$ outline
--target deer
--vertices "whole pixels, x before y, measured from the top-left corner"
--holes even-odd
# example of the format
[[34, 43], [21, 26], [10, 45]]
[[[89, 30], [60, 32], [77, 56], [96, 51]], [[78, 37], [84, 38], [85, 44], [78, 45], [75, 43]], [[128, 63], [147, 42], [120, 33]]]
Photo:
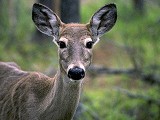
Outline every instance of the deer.
[[73, 23], [69, 23], [65, 24], [60, 19], [52, 10], [45, 6], [39, 3], [34, 3], [32, 10], [32, 19], [35, 25], [39, 31], [49, 36], [53, 37], [53, 42], [57, 45], [58, 49], [58, 53], [59, 61], [58, 69], [56, 74], [53, 78], [39, 72], [29, 71], [23, 71], [16, 63], [12, 62], [0, 62], [0, 120], [72, 120], [80, 99], [80, 96], [83, 82], [86, 75], [86, 71], [89, 67], [92, 61], [92, 49], [95, 44], [100, 40], [99, 38], [105, 33], [109, 31], [115, 25], [117, 18], [117, 9], [115, 3], [107, 4], [102, 7], [92, 16], [88, 24]]

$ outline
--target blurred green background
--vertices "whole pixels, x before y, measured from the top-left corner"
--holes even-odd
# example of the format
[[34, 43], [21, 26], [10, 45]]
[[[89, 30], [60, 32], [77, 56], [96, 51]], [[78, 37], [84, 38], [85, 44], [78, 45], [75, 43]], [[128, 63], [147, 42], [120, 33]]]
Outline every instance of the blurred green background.
[[[81, 103], [75, 118], [79, 120], [160, 120], [160, 45], [160, 0], [79, 0], [74, 0], [75, 3], [78, 2], [78, 11], [77, 13], [78, 17], [77, 21], [83, 23], [87, 23], [93, 14], [101, 7], [108, 3], [113, 3], [117, 4], [118, 16], [117, 22], [113, 29], [103, 36], [100, 42], [95, 46], [94, 51], [93, 63], [84, 82], [83, 92], [81, 98]], [[41, 35], [36, 29], [31, 18], [32, 5], [36, 2], [44, 2], [48, 4], [50, 0], [41, 0], [37, 1], [29, 0], [0, 0], [0, 61], [15, 61], [23, 70], [32, 71], [40, 71], [50, 76], [54, 76], [58, 63], [57, 48], [52, 41], [52, 39]], [[71, 4], [65, 4], [64, 0], [54, 0], [53, 5], [55, 11], [62, 15], [61, 10], [61, 4], [64, 2], [65, 7], [72, 7]], [[66, 13], [62, 13], [67, 15], [67, 10]]]

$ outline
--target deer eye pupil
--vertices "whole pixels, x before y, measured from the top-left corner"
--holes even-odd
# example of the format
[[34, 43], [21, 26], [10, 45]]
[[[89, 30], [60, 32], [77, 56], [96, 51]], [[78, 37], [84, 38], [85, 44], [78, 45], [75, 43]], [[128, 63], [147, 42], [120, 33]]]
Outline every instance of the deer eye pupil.
[[58, 42], [60, 48], [66, 48], [66, 46], [65, 42], [61, 41]]
[[91, 49], [93, 45], [93, 42], [89, 41], [91, 42], [87, 42], [86, 44], [86, 48], [87, 48]]

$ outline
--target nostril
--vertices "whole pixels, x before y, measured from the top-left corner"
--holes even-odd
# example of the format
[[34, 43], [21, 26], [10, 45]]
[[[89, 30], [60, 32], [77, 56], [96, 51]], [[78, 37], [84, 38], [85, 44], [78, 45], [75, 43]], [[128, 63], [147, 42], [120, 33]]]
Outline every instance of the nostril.
[[71, 69], [68, 71], [68, 77], [74, 80], [79, 80], [83, 78], [84, 78], [85, 74], [84, 70], [83, 69], [78, 67], [75, 67]]

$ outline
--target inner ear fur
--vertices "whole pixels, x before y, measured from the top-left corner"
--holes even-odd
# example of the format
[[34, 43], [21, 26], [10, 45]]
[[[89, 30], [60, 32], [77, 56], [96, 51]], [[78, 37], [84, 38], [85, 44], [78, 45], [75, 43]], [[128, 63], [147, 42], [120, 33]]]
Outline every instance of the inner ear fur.
[[115, 4], [108, 4], [104, 6], [97, 11], [92, 17], [89, 24], [89, 27], [91, 31], [93, 36], [101, 37], [104, 33], [108, 32], [115, 24], [117, 19], [117, 9]]
[[36, 26], [39, 31], [49, 36], [52, 36], [56, 38], [58, 37], [60, 28], [62, 25], [63, 24], [59, 18], [52, 10], [45, 6], [41, 4], [37, 3], [36, 2], [33, 6], [32, 13], [32, 19]]

